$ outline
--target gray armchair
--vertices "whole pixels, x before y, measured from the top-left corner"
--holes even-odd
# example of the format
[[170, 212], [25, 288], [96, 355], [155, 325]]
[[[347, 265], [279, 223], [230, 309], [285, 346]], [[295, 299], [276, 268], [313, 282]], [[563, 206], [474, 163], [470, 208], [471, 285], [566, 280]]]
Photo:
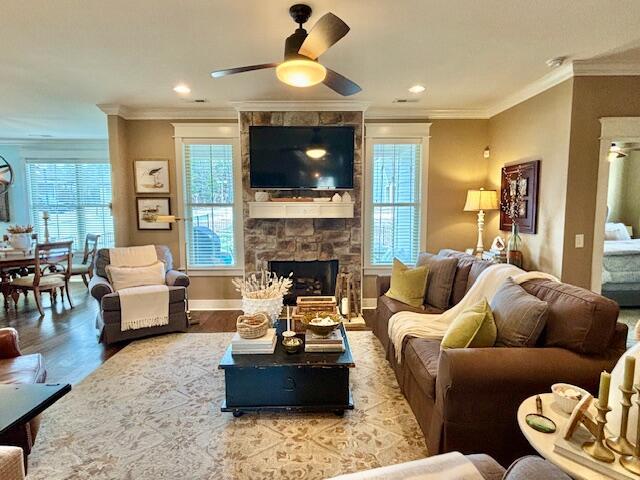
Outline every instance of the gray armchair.
[[129, 340], [145, 336], [175, 332], [186, 332], [188, 325], [186, 310], [186, 289], [190, 283], [187, 275], [173, 269], [172, 253], [167, 246], [155, 245], [156, 251], [159, 259], [165, 264], [166, 276], [166, 283], [169, 288], [169, 323], [165, 325], [134, 330], [121, 331], [120, 300], [118, 293], [113, 288], [108, 279], [106, 272], [106, 266], [110, 264], [109, 249], [99, 249], [95, 259], [94, 275], [89, 284], [90, 293], [101, 305], [100, 312], [96, 321], [96, 326], [99, 332], [99, 339], [107, 344], [125, 340]]

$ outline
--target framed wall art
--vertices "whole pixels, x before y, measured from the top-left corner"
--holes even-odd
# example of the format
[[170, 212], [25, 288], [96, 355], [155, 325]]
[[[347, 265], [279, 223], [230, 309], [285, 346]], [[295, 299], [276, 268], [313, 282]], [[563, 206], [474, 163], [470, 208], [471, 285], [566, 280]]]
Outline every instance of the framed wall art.
[[170, 197], [164, 197], [144, 198], [140, 197], [136, 199], [137, 220], [138, 230], [172, 230], [172, 223], [161, 223], [152, 221], [155, 215], [170, 215]]
[[511, 231], [512, 223], [511, 217], [504, 211], [504, 205], [514, 205], [514, 217], [518, 224], [520, 233], [537, 234], [537, 223], [539, 182], [540, 160], [508, 165], [502, 168], [500, 201], [501, 199], [500, 220], [500, 230]]
[[135, 160], [134, 165], [135, 187], [136, 193], [170, 193], [169, 174], [169, 161], [165, 159], [157, 160]]

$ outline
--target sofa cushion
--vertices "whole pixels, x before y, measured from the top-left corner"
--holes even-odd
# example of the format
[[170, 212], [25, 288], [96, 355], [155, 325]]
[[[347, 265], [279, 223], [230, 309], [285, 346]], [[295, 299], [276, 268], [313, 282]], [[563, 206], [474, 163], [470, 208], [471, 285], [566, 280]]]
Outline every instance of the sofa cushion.
[[613, 301], [588, 290], [579, 287], [544, 279], [535, 279], [522, 284], [523, 288], [529, 293], [547, 302], [549, 306], [547, 322], [539, 343], [548, 347], [562, 347], [579, 353], [594, 354], [604, 354], [611, 343], [615, 331], [619, 310], [618, 305]]
[[472, 263], [469, 274], [466, 288], [467, 292], [476, 281], [479, 275], [486, 269], [490, 267], [496, 265], [489, 261], [477, 260]]
[[546, 323], [548, 308], [548, 303], [528, 293], [509, 276], [498, 289], [491, 302], [491, 308], [497, 329], [496, 346], [511, 347], [534, 347]]
[[[110, 264], [109, 248], [102, 248], [97, 251], [95, 262], [95, 274], [104, 278], [108, 278], [106, 270], [106, 266]], [[173, 269], [172, 253], [168, 246], [164, 245], [154, 245], [158, 259], [165, 264], [165, 271], [169, 271]]]
[[[120, 311], [121, 308], [120, 303], [120, 299], [118, 293], [111, 293], [103, 296], [101, 302], [101, 307], [103, 311]], [[178, 308], [184, 309], [183, 303], [185, 299], [185, 293], [186, 289], [184, 287], [174, 286], [169, 288], [169, 300], [170, 304], [179, 304]], [[171, 312], [171, 306], [170, 308], [170, 314]]]
[[419, 254], [416, 266], [428, 266], [429, 272], [427, 282], [426, 299], [426, 304], [430, 305], [442, 310], [446, 310], [449, 306], [449, 302], [453, 285], [458, 259], [442, 257], [424, 252]]
[[407, 266], [394, 257], [393, 263], [390, 287], [386, 294], [389, 297], [407, 304], [413, 307], [419, 308], [423, 306], [427, 282], [428, 268], [424, 266], [413, 268]]
[[490, 266], [495, 264], [489, 261], [482, 260], [472, 255], [451, 249], [443, 249], [437, 254], [440, 256], [459, 259], [454, 280], [450, 302], [451, 306], [456, 305], [464, 296], [469, 289], [475, 282], [480, 273]]
[[144, 286], [159, 285], [165, 285], [165, 268], [163, 262], [158, 261], [148, 266], [129, 267], [117, 267], [109, 264], [106, 269], [110, 283], [111, 283], [116, 291], [124, 289]]
[[473, 463], [473, 464], [480, 473], [484, 480], [502, 480], [505, 470], [499, 463], [490, 456], [485, 454], [473, 454], [469, 455], [466, 455], [466, 458]]
[[435, 387], [441, 348], [439, 341], [419, 338], [411, 338], [406, 344], [403, 354], [403, 362], [406, 368], [410, 370], [426, 396], [435, 400]]
[[463, 310], [451, 323], [444, 336], [441, 344], [442, 348], [481, 348], [492, 347], [496, 340], [497, 331], [493, 316], [487, 300], [483, 299], [475, 304]]
[[383, 303], [386, 308], [392, 315], [399, 312], [407, 311], [424, 314], [439, 314], [444, 311], [429, 305], [418, 307], [413, 307], [409, 305], [399, 301], [391, 298], [385, 295], [381, 296], [377, 301]]
[[41, 383], [45, 381], [46, 375], [43, 358], [41, 354], [31, 354], [29, 355], [23, 355], [8, 359], [4, 359], [0, 360], [0, 383], [5, 384], [26, 384]]
[[571, 480], [571, 478], [554, 465], [537, 456], [525, 456], [514, 461], [504, 475], [503, 480]]

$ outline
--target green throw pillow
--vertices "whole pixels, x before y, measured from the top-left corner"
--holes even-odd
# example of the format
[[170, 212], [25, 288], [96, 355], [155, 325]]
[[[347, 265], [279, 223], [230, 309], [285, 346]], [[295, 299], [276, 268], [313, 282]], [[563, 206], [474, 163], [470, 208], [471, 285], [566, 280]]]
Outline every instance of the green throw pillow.
[[441, 348], [465, 348], [469, 347], [474, 348], [490, 347], [494, 346], [497, 336], [497, 329], [492, 312], [486, 299], [483, 300], [463, 310], [451, 324], [446, 332], [441, 344]]
[[405, 265], [400, 261], [394, 258], [390, 283], [390, 287], [386, 294], [389, 297], [414, 307], [418, 308], [423, 306], [427, 284], [427, 280], [429, 269], [425, 266], [411, 268]]

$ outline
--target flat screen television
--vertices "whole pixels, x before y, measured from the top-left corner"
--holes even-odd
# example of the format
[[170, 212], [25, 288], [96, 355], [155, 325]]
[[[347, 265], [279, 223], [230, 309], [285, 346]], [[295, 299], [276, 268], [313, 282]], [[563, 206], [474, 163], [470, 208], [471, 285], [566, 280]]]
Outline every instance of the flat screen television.
[[353, 188], [354, 139], [354, 127], [342, 126], [296, 127], [251, 126], [249, 131], [250, 151], [250, 188], [261, 189], [321, 189], [336, 190]]

